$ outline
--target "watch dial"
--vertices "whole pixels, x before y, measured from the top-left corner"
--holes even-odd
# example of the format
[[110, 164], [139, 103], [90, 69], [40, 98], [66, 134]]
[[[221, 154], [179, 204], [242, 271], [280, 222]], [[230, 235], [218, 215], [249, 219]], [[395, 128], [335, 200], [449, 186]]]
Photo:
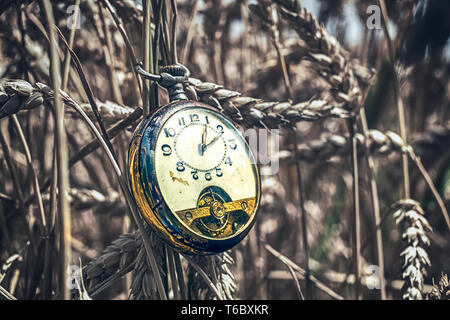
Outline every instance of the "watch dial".
[[176, 112], [164, 123], [158, 135], [155, 150], [155, 171], [159, 189], [168, 207], [182, 223], [186, 227], [192, 232], [206, 238], [227, 238], [232, 237], [244, 230], [251, 221], [254, 214], [259, 190], [259, 184], [256, 166], [248, 146], [241, 134], [232, 123], [219, 113], [202, 107], [191, 107]]

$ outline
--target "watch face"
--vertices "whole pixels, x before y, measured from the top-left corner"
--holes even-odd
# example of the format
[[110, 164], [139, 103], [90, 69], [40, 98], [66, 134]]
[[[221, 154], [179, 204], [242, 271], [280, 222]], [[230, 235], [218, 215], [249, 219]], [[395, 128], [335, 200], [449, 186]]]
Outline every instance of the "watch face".
[[[199, 253], [213, 253], [225, 250], [239, 242], [249, 231], [254, 221], [260, 192], [259, 177], [254, 158], [244, 138], [230, 120], [209, 106], [196, 102], [183, 101], [171, 104], [161, 109], [143, 125], [137, 129], [130, 150], [130, 162], [136, 163], [130, 165], [131, 185], [136, 197], [146, 198], [136, 201], [147, 221], [159, 233], [166, 233], [171, 244], [184, 250]], [[133, 145], [139, 148], [139, 157], [133, 156]], [[136, 183], [139, 179], [139, 184], [136, 189]]]

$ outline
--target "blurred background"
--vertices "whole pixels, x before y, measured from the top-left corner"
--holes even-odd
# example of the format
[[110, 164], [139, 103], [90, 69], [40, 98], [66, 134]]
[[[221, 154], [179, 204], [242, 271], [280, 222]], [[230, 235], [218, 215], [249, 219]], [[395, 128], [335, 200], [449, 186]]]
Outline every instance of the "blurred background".
[[[91, 104], [95, 101], [122, 172], [126, 172], [128, 144], [142, 113], [168, 103], [166, 91], [153, 84], [147, 85], [134, 75], [132, 51], [138, 61], [147, 61], [147, 70], [157, 72], [160, 66], [177, 62], [187, 65], [192, 75], [187, 90], [191, 97], [213, 104], [244, 128], [280, 129], [279, 152], [272, 154], [272, 161], [279, 161], [280, 169], [273, 175], [261, 164], [262, 194], [258, 219], [251, 233], [239, 245], [223, 255], [192, 258], [208, 274], [224, 297], [239, 299], [371, 299], [442, 298], [450, 289], [441, 277], [450, 272], [450, 227], [446, 210], [450, 201], [450, 131], [449, 112], [450, 90], [450, 2], [435, 0], [376, 1], [372, 0], [244, 1], [220, 0], [136, 1], [82, 1], [51, 1], [55, 24], [60, 30], [59, 51], [61, 88], [99, 126]], [[47, 19], [41, 1], [1, 1], [0, 6], [0, 211], [0, 284], [4, 291], [0, 299], [10, 296], [20, 299], [62, 299], [63, 281], [74, 278], [61, 276], [62, 220], [60, 203], [56, 196], [56, 131], [50, 67], [51, 61]], [[78, 265], [86, 268], [82, 276], [87, 293], [94, 299], [159, 299], [152, 270], [138, 261], [146, 254], [117, 178], [104, 149], [91, 146], [96, 139], [85, 122], [66, 100], [65, 123], [69, 163], [70, 243], [71, 275], [79, 275]], [[150, 234], [168, 298], [180, 297], [195, 299], [217, 298], [191, 263], [165, 247], [155, 236]], [[173, 253], [177, 268], [178, 284], [170, 277]], [[65, 38], [75, 54], [66, 66], [68, 53], [61, 38]], [[145, 51], [144, 27], [150, 29], [149, 50]], [[145, 3], [150, 5], [150, 23], [145, 23]], [[42, 216], [47, 217], [47, 227], [42, 226]], [[386, 281], [380, 282], [380, 271]]]

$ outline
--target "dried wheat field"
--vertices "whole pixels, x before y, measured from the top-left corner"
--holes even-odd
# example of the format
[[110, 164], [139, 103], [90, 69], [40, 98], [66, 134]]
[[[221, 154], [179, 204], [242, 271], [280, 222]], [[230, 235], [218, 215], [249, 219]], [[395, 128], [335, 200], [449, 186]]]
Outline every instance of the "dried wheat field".
[[[438, 0], [307, 0], [79, 0], [61, 1], [39, 0], [1, 0], [0, 11], [0, 300], [298, 300], [450, 300], [450, 245], [450, 89], [450, 2]], [[139, 62], [148, 71], [157, 75], [163, 66], [181, 64], [188, 68], [191, 76], [182, 84], [188, 99], [208, 104], [231, 119], [242, 132], [253, 131], [271, 137], [269, 160], [257, 162], [261, 178], [261, 196], [255, 224], [247, 236], [232, 249], [211, 256], [184, 255], [165, 243], [140, 216], [127, 180], [128, 151], [132, 134], [142, 119], [170, 101], [165, 88], [141, 77], [134, 66]]]

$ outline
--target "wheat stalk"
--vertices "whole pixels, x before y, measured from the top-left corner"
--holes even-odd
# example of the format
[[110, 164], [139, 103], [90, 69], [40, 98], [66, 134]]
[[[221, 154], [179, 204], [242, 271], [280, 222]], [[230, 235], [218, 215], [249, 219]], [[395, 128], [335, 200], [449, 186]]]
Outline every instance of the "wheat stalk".
[[[158, 299], [159, 295], [157, 289], [156, 283], [152, 269], [149, 264], [145, 249], [140, 234], [136, 232], [122, 235], [108, 246], [104, 250], [100, 256], [90, 262], [84, 269], [85, 280], [87, 291], [91, 296], [95, 296], [123, 277], [128, 273], [133, 271], [134, 277], [130, 290], [130, 296], [134, 299], [139, 300]], [[153, 252], [161, 275], [165, 276], [163, 265], [163, 244], [160, 239], [155, 236], [153, 232], [150, 232], [148, 225], [145, 223], [145, 230], [150, 238]]]
[[[407, 155], [414, 163], [422, 175], [436, 200], [440, 208], [445, 221], [449, 230], [450, 230], [450, 219], [445, 204], [428, 173], [424, 167], [420, 158], [415, 152], [411, 145], [407, 145], [397, 133], [389, 131], [385, 134], [377, 130], [369, 130], [368, 133], [369, 143], [366, 145], [364, 135], [359, 135], [355, 134], [355, 139], [360, 141], [359, 144], [363, 147], [368, 147], [370, 152], [371, 151], [375, 150], [380, 153], [388, 153], [395, 151], [403, 155]], [[339, 145], [343, 146], [344, 139], [339, 136], [332, 136], [331, 140], [334, 145]], [[318, 143], [315, 150], [324, 151], [328, 149], [322, 147], [325, 145], [322, 143]], [[444, 130], [436, 130], [442, 134]], [[434, 131], [437, 137], [441, 137], [441, 136]], [[309, 150], [312, 148], [307, 148], [304, 150]], [[290, 156], [292, 160], [292, 152]]]
[[[0, 284], [1, 284], [6, 275], [7, 272], [12, 265], [16, 260], [18, 261], [22, 261], [23, 259], [23, 252], [24, 252], [26, 247], [25, 247], [18, 253], [16, 253], [12, 255], [8, 258], [6, 260], [3, 264], [0, 270]], [[29, 244], [29, 242], [27, 242], [27, 247]]]
[[[348, 53], [343, 48], [339, 47], [340, 55], [345, 57], [353, 73], [361, 87], [367, 87], [370, 83], [374, 72], [361, 64], [358, 59], [351, 59]], [[114, 7], [121, 9], [118, 11], [121, 16], [134, 20], [138, 24], [138, 28], [142, 23], [142, 7], [133, 1], [128, 0], [124, 1], [112, 1]], [[286, 44], [284, 48], [282, 48], [283, 55], [288, 63], [296, 63], [306, 57], [308, 53], [304, 51], [307, 50], [303, 44], [299, 45], [298, 42], [291, 42]], [[277, 72], [279, 70], [278, 59], [272, 59], [264, 63], [258, 71], [255, 80], [258, 84], [263, 79], [270, 77], [270, 81], [277, 81], [272, 76], [281, 76], [281, 73]], [[313, 16], [308, 13], [308, 14], [299, 15], [301, 19], [309, 15], [304, 21], [310, 23], [312, 18], [317, 29], [321, 29], [321, 33], [328, 39], [330, 43], [336, 43], [336, 40], [327, 33], [324, 28], [320, 26]], [[292, 14], [295, 7], [292, 1], [276, 1], [281, 5], [285, 11]], [[313, 45], [312, 47], [317, 49], [317, 45]], [[309, 52], [311, 52], [311, 47], [309, 47]], [[332, 57], [336, 57], [333, 53]], [[295, 27], [296, 30], [300, 28]], [[294, 17], [295, 22], [297, 22]]]
[[[85, 210], [91, 208], [114, 208], [114, 210], [125, 210], [126, 208], [120, 201], [119, 193], [113, 190], [109, 190], [106, 194], [94, 189], [82, 188], [70, 188], [68, 194], [68, 200], [71, 204], [74, 209], [81, 209]], [[42, 194], [42, 199], [46, 202], [50, 201], [51, 195], [49, 192]], [[105, 210], [96, 210], [100, 212]]]
[[[149, 266], [145, 251], [141, 242], [139, 234], [135, 233], [122, 235], [108, 246], [104, 250], [100, 256], [90, 262], [84, 269], [85, 281], [88, 292], [91, 296], [95, 296], [102, 291], [129, 272], [133, 270], [134, 278], [131, 286], [130, 295], [133, 299], [139, 300], [156, 299], [159, 297], [156, 290], [156, 286], [152, 270]], [[223, 253], [209, 257], [198, 257], [194, 258], [195, 262], [204, 270], [208, 270], [209, 277], [216, 280], [215, 284], [222, 296], [228, 299], [233, 299], [236, 288], [235, 280], [230, 268], [234, 261], [228, 253]], [[216, 296], [205, 283], [196, 270], [190, 266], [188, 272], [189, 298], [194, 299], [211, 299]], [[149, 233], [153, 244], [153, 248], [161, 272], [164, 276], [163, 259], [164, 255], [162, 242], [153, 233]], [[210, 262], [212, 269], [208, 266]], [[146, 230], [149, 232], [147, 225]]]
[[[211, 279], [222, 297], [229, 300], [234, 300], [234, 294], [237, 288], [234, 276], [229, 268], [235, 263], [233, 259], [227, 251], [223, 253], [208, 257], [197, 256], [194, 259], [198, 266], [204, 270], [207, 270], [207, 273]], [[206, 283], [195, 269], [189, 264], [188, 271], [188, 299], [205, 300], [215, 299], [216, 295]]]
[[50, 62], [50, 71], [52, 86], [54, 93], [53, 101], [55, 113], [56, 158], [58, 179], [57, 181], [59, 193], [58, 198], [58, 208], [60, 233], [60, 271], [59, 275], [60, 287], [60, 292], [64, 300], [70, 300], [70, 290], [62, 284], [67, 283], [67, 271], [71, 262], [71, 247], [70, 243], [71, 233], [71, 213], [69, 204], [66, 197], [66, 193], [69, 187], [68, 156], [68, 151], [67, 142], [64, 119], [64, 105], [60, 96], [60, 66], [58, 40], [53, 12], [53, 8], [49, 0], [42, 0], [41, 7], [47, 21]]
[[[389, 155], [393, 153], [400, 153], [398, 154], [408, 153], [411, 149], [416, 151], [419, 154], [428, 154], [434, 150], [438, 152], [449, 147], [450, 135], [450, 122], [445, 126], [435, 125], [419, 135], [412, 141], [410, 148], [406, 147], [401, 138], [397, 133], [391, 131], [383, 132], [376, 130], [369, 130], [367, 139], [368, 145], [368, 150], [371, 155]], [[349, 135], [325, 134], [319, 139], [317, 139], [297, 145], [299, 153], [299, 159], [310, 162], [320, 159], [325, 160], [335, 156], [342, 156], [348, 154], [349, 150]], [[293, 162], [295, 157], [291, 147], [290, 149], [279, 150], [279, 160], [284, 164], [289, 164]], [[358, 132], [355, 136], [357, 140], [359, 151], [366, 147], [366, 137]]]
[[361, 91], [350, 66], [349, 54], [344, 50], [336, 39], [328, 34], [323, 26], [317, 21], [313, 15], [304, 8], [299, 8], [297, 0], [274, 0], [279, 5], [281, 16], [288, 21], [289, 21], [301, 39], [305, 42], [305, 46], [308, 51], [308, 57], [313, 63], [313, 67], [325, 80], [329, 82], [332, 88], [331, 92], [335, 100], [339, 102], [345, 102], [345, 109], [355, 111], [360, 107]]
[[[264, 92], [264, 88], [278, 81], [282, 76], [280, 63], [278, 58], [269, 58], [259, 66], [255, 74], [252, 84], [251, 94], [253, 95]], [[284, 57], [287, 64], [295, 70], [294, 67], [298, 65], [303, 61], [307, 60], [309, 50], [301, 43], [293, 39], [287, 39], [284, 44], [284, 48], [280, 51]], [[358, 59], [350, 60], [350, 67], [361, 88], [367, 88], [370, 84], [373, 78], [375, 71], [361, 65]]]
[[189, 98], [207, 103], [222, 111], [237, 122], [249, 127], [255, 127], [276, 128], [281, 125], [291, 125], [301, 121], [311, 121], [329, 117], [346, 118], [353, 117], [352, 113], [344, 108], [344, 103], [330, 102], [327, 97], [295, 103], [289, 101], [283, 102], [272, 102], [250, 97], [243, 96], [238, 92], [222, 88], [222, 86], [210, 82], [206, 82], [193, 78], [189, 78], [189, 84], [186, 89]]
[[[135, 111], [135, 109], [131, 107], [125, 105], [121, 105], [111, 101], [104, 101], [104, 102], [97, 100], [97, 105], [100, 113], [105, 124], [108, 126], [112, 125], [125, 118]], [[90, 105], [91, 104], [83, 103], [79, 105], [93, 121], [94, 119], [94, 114]], [[72, 109], [68, 109], [67, 114], [69, 114], [75, 118], [80, 118], [78, 113]]]
[[[0, 118], [8, 116], [23, 110], [30, 110], [41, 106], [43, 102], [53, 100], [53, 91], [46, 84], [38, 83], [34, 86], [25, 80], [17, 79], [5, 80], [0, 83]], [[110, 101], [101, 102], [97, 100], [100, 113], [106, 124], [113, 124], [131, 114], [135, 109], [127, 106], [123, 106]], [[80, 108], [94, 121], [95, 117], [90, 104], [85, 103], [80, 104]], [[72, 109], [67, 109], [66, 113], [75, 118], [80, 118], [79, 113]], [[71, 102], [67, 95], [63, 95], [63, 102], [70, 105]]]
[[427, 295], [427, 299], [432, 300], [450, 300], [450, 282], [447, 274], [442, 273], [442, 275], [437, 285], [435, 283], [430, 293]]
[[252, 11], [259, 19], [263, 28], [268, 31], [274, 47], [277, 53], [278, 58], [282, 74], [286, 92], [286, 96], [290, 99], [292, 99], [292, 90], [291, 81], [288, 72], [288, 66], [286, 63], [285, 57], [282, 52], [284, 46], [281, 42], [279, 27], [278, 25], [279, 23], [278, 13], [275, 6], [271, 1], [265, 0], [258, 0], [258, 5], [249, 4], [250, 11]]
[[430, 241], [426, 233], [432, 231], [430, 224], [424, 216], [424, 212], [419, 203], [411, 199], [400, 200], [396, 204], [397, 209], [393, 215], [397, 225], [399, 225], [402, 231], [402, 238], [406, 246], [404, 250], [400, 254], [403, 258], [404, 262], [402, 268], [403, 272], [402, 277], [405, 281], [403, 289], [403, 299], [416, 300], [421, 300], [424, 283], [424, 275], [426, 275], [426, 267], [431, 265], [429, 257], [425, 249], [425, 247], [430, 245]]
[[139, 233], [129, 233], [120, 236], [104, 249], [101, 255], [87, 264], [83, 271], [84, 281], [87, 290], [91, 296], [94, 296], [103, 290], [108, 286], [112, 284], [112, 281], [122, 277], [133, 269], [139, 246], [138, 241]]
[[[225, 89], [221, 86], [210, 82], [204, 82], [190, 77], [187, 92], [192, 99], [208, 103], [222, 111], [236, 121], [250, 127], [257, 127], [276, 128], [280, 125], [289, 125], [301, 121], [311, 121], [328, 117], [347, 118], [353, 115], [344, 108], [344, 103], [328, 102], [327, 98], [315, 99], [299, 103], [285, 102], [270, 102], [250, 97], [243, 96], [238, 92]], [[40, 106], [44, 100], [52, 100], [53, 92], [46, 84], [38, 83], [33, 87], [29, 82], [22, 80], [9, 80], [2, 83], [0, 87], [0, 118], [25, 110], [32, 109]], [[112, 103], [104, 103], [99, 111], [107, 117], [110, 123], [117, 121], [133, 110], [128, 107], [122, 107]], [[92, 117], [93, 113], [88, 104], [80, 105]], [[71, 99], [63, 95], [63, 103], [72, 104]]]
[[[150, 300], [159, 299], [155, 278], [151, 267], [149, 264], [145, 248], [141, 240], [140, 243], [133, 271], [134, 277], [131, 287], [130, 294], [133, 299], [140, 300]], [[152, 232], [150, 232], [148, 225], [145, 223], [145, 229], [149, 237], [159, 271], [162, 277], [166, 278], [167, 276], [163, 266], [164, 264], [164, 243]]]
[[135, 21], [137, 24], [142, 25], [142, 17], [143, 13], [142, 12], [143, 10], [142, 5], [139, 5], [138, 2], [130, 0], [119, 0], [121, 1], [113, 0], [115, 1], [111, 1], [114, 6], [114, 7], [118, 8], [117, 12], [122, 16]]

